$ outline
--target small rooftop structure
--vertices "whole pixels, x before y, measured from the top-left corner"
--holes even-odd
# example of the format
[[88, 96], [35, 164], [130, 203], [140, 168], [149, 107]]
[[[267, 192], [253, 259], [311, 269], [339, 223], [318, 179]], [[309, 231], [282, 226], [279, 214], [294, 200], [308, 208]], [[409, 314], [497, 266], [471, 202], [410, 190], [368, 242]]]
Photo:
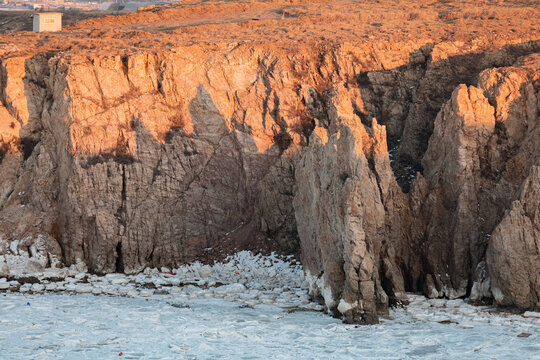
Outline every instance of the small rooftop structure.
[[38, 32], [53, 32], [62, 30], [62, 13], [44, 12], [46, 13], [38, 13], [33, 15], [33, 31]]

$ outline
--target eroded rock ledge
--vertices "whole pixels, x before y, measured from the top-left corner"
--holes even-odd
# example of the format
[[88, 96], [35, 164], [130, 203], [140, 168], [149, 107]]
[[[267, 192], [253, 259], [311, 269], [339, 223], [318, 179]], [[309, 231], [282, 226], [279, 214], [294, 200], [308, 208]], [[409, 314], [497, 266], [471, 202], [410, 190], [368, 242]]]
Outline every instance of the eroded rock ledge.
[[212, 260], [239, 249], [298, 253], [311, 281], [311, 295], [348, 322], [375, 323], [389, 306], [407, 302], [406, 291], [418, 291], [432, 297], [491, 299], [501, 305], [538, 310], [540, 298], [540, 61], [538, 40], [495, 46], [485, 43], [471, 53], [466, 43], [448, 42], [388, 50], [350, 43], [298, 45], [294, 53], [283, 47], [249, 43], [183, 45], [170, 50], [75, 54], [68, 50], [8, 55], [1, 62], [0, 151], [0, 270], [7, 271], [17, 255], [28, 252], [33, 265], [44, 267], [85, 263], [93, 273], [140, 272], [146, 267], [174, 266], [196, 260]]

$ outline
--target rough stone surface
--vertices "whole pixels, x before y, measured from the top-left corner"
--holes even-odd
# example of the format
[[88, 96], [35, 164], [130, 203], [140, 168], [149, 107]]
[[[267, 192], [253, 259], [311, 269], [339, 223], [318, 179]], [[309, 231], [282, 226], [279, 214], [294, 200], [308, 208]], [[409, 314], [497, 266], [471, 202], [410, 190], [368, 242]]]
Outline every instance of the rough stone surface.
[[341, 91], [334, 95], [333, 102], [335, 110], [330, 118], [332, 131], [317, 127], [310, 139], [310, 144], [296, 168], [297, 192], [294, 203], [302, 251], [302, 261], [313, 281], [320, 281], [320, 285], [312, 289], [312, 296], [322, 297], [327, 307], [346, 315], [346, 320], [351, 322], [372, 323], [377, 321], [377, 310], [384, 312], [389, 306], [389, 295], [393, 303], [405, 300], [402, 274], [395, 264], [391, 233], [394, 197], [403, 196], [392, 174], [387, 150], [385, 129], [374, 120], [368, 128], [353, 114], [349, 99]]
[[[495, 300], [502, 305], [513, 305], [523, 308], [533, 308], [537, 302], [538, 248], [533, 245], [537, 240], [538, 218], [535, 213], [538, 202], [535, 194], [537, 166], [540, 162], [540, 122], [538, 106], [539, 92], [539, 55], [522, 58], [515, 66], [486, 70], [479, 75], [478, 87], [460, 85], [435, 120], [434, 132], [423, 160], [424, 174], [415, 184], [412, 192], [417, 192], [422, 204], [415, 216], [421, 229], [425, 229], [419, 238], [413, 238], [413, 246], [422, 251], [423, 269], [410, 275], [420, 283], [425, 282], [423, 290], [430, 296], [462, 297], [469, 294], [475, 299], [490, 296], [489, 285], [490, 280]], [[508, 295], [503, 300], [500, 287], [504, 288]], [[522, 288], [526, 294], [517, 295], [516, 288]], [[521, 267], [516, 264], [517, 258], [524, 262]], [[526, 211], [520, 201], [529, 204]], [[510, 233], [516, 236], [510, 241]], [[516, 285], [510, 279], [516, 277]], [[419, 261], [413, 256], [413, 263]]]
[[[59, 34], [40, 35], [24, 33], [2, 35], [0, 74], [0, 253], [10, 270], [26, 265], [34, 268], [69, 265], [97, 273], [139, 272], [148, 267], [172, 267], [198, 259], [210, 261], [240, 249], [299, 253], [309, 275], [311, 294], [348, 322], [375, 323], [390, 305], [407, 301], [403, 291], [421, 291], [433, 298], [470, 296], [479, 301], [493, 296], [497, 303], [532, 310], [538, 302], [538, 167], [540, 163], [539, 77], [540, 47], [535, 23], [515, 19], [535, 19], [539, 9], [521, 1], [500, 8], [485, 2], [459, 2], [461, 12], [448, 12], [447, 3], [416, 3], [414, 9], [385, 1], [378, 2], [290, 1], [178, 3], [162, 8], [150, 8], [122, 17], [89, 20]], [[430, 31], [413, 38], [409, 36], [428, 23]], [[493, 17], [499, 19], [493, 26], [484, 26]]]
[[[530, 173], [522, 186], [520, 198], [512, 203], [511, 207], [494, 231], [486, 255], [489, 272], [492, 278], [492, 292], [495, 299], [498, 304], [507, 306], [512, 305], [524, 309], [533, 309], [540, 310], [538, 306], [540, 298], [540, 166], [533, 166]], [[530, 269], [528, 272], [523, 269]]]

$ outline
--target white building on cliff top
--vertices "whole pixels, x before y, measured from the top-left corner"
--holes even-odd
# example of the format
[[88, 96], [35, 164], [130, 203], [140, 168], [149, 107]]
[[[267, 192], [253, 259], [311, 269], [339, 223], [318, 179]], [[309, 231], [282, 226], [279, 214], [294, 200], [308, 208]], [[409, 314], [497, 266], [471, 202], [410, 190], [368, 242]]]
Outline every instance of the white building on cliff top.
[[54, 13], [38, 13], [33, 15], [33, 31], [38, 32], [53, 32], [62, 30], [62, 13]]

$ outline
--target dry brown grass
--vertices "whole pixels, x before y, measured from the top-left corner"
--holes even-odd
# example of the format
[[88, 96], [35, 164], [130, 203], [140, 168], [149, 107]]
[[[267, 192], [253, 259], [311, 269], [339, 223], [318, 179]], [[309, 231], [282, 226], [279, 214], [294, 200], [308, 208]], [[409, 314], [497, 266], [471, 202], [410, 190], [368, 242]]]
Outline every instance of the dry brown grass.
[[22, 32], [0, 36], [0, 43], [15, 45], [16, 50], [7, 46], [0, 47], [0, 55], [15, 51], [66, 49], [103, 52], [145, 49], [150, 51], [200, 43], [221, 43], [242, 42], [265, 43], [293, 49], [300, 44], [315, 44], [322, 43], [339, 45], [345, 42], [387, 45], [401, 43], [454, 41], [472, 43], [481, 38], [486, 44], [493, 43], [523, 42], [540, 38], [540, 30], [538, 23], [540, 12], [537, 1], [524, 1], [452, 0], [444, 1], [420, 0], [416, 1], [372, 0], [345, 0], [329, 1], [315, 0], [267, 1], [208, 1], [189, 0], [162, 7], [156, 7], [121, 16], [107, 16], [82, 21], [60, 33], [50, 34], [38, 34]]

